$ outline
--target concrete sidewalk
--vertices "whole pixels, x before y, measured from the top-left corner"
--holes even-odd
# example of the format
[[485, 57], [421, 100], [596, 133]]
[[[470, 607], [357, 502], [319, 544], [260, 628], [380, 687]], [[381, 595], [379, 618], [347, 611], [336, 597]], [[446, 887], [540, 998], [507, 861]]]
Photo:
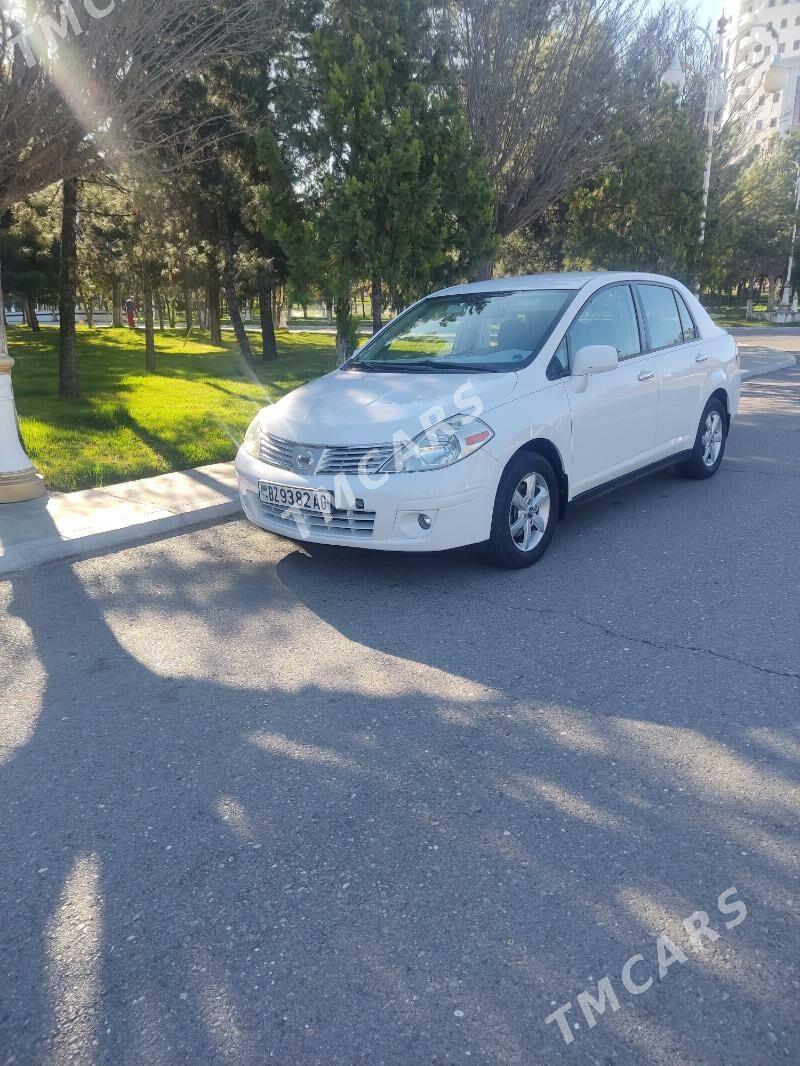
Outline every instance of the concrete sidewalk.
[[745, 338], [736, 335], [742, 367], [742, 377], [743, 381], [766, 374], [796, 367], [800, 358], [800, 350], [795, 350], [794, 339], [779, 338], [779, 343], [773, 341], [772, 345], [757, 344], [755, 338]]
[[150, 536], [173, 532], [237, 513], [240, 507], [232, 462], [211, 465], [183, 472], [170, 473], [136, 481], [66, 494], [53, 492], [46, 498], [26, 503], [0, 505], [0, 577], [48, 561], [135, 543]]

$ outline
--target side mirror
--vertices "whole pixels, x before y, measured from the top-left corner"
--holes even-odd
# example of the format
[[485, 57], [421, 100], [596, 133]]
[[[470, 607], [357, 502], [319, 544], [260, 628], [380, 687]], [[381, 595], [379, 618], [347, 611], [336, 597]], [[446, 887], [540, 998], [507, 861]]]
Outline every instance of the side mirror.
[[573, 357], [571, 372], [573, 376], [581, 376], [601, 373], [613, 370], [618, 366], [618, 354], [616, 348], [610, 345], [597, 344], [584, 346], [577, 351]]

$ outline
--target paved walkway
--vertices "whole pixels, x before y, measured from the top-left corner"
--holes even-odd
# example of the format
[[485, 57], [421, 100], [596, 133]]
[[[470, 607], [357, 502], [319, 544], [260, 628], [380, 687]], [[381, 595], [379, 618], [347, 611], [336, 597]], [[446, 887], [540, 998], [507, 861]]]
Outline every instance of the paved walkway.
[[732, 329], [730, 332], [734, 335], [738, 344], [744, 370], [745, 379], [767, 372], [773, 372], [794, 367], [800, 358], [800, 329], [774, 328], [763, 328]]
[[52, 492], [47, 498], [25, 503], [0, 506], [0, 576], [48, 561], [128, 544], [234, 514], [240, 507], [232, 463], [220, 463], [182, 472], [171, 473], [136, 481], [65, 494]]
[[[236, 514], [240, 509], [233, 462], [217, 464], [116, 485], [66, 494], [52, 492], [48, 498], [27, 503], [0, 506], [0, 577], [54, 559], [71, 557], [121, 546]], [[746, 346], [740, 342], [745, 379], [797, 366], [796, 356], [760, 346]]]

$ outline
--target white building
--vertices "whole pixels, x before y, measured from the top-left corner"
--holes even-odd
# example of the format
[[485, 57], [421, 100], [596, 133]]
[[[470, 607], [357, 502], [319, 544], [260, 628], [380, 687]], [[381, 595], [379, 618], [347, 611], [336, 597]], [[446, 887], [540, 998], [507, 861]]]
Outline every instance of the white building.
[[[736, 16], [732, 18], [728, 28], [729, 40], [736, 34], [741, 33], [737, 54], [743, 62], [738, 69], [744, 69], [748, 58], [751, 64], [763, 60], [763, 64], [747, 77], [735, 94], [749, 119], [750, 136], [757, 144], [777, 133], [785, 134], [800, 124], [800, 92], [798, 88], [800, 77], [800, 0], [741, 0]], [[788, 85], [782, 93], [765, 93], [760, 85], [763, 72], [772, 60], [776, 50], [789, 73]], [[763, 29], [759, 25], [774, 29], [778, 41]]]

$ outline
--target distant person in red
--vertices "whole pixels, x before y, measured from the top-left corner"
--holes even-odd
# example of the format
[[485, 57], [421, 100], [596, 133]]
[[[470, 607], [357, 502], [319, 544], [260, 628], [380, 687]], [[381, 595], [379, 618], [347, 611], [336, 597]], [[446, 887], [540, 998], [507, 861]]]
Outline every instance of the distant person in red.
[[127, 322], [128, 328], [132, 329], [135, 328], [135, 302], [133, 298], [129, 298], [125, 303], [125, 307], [127, 318]]

